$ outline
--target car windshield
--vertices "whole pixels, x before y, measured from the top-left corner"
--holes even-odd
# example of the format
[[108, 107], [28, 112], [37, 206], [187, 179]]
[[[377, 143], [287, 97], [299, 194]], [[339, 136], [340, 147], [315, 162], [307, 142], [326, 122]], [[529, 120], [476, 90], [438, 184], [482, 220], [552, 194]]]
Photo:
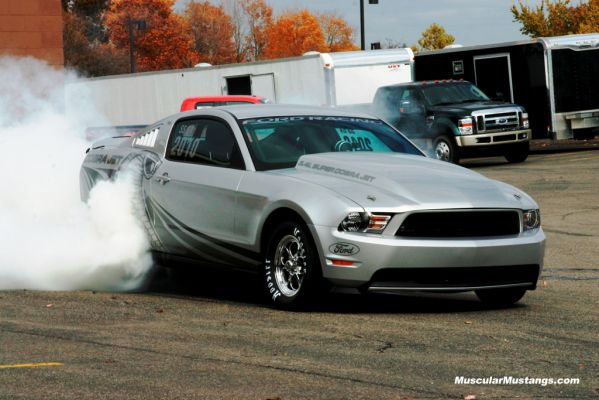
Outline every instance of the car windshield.
[[330, 152], [390, 152], [423, 155], [415, 146], [399, 133], [382, 121], [377, 119], [334, 116], [310, 116], [273, 117], [240, 120], [240, 124], [257, 170], [265, 170], [294, 167], [301, 155]]
[[452, 104], [482, 101], [489, 101], [489, 99], [479, 88], [468, 82], [464, 82], [460, 83], [456, 83], [436, 85], [431, 84], [430, 86], [422, 85], [422, 92], [426, 100], [431, 106]]

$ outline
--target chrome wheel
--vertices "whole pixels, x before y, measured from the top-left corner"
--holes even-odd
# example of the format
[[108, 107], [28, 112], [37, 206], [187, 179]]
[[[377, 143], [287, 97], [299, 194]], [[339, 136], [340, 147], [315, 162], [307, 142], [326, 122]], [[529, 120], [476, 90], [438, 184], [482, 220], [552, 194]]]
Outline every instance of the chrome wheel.
[[306, 272], [306, 255], [304, 246], [302, 242], [297, 236], [288, 234], [282, 237], [276, 247], [274, 258], [274, 275], [276, 283], [283, 295], [290, 297], [294, 296], [300, 291]]
[[440, 141], [436, 144], [435, 151], [435, 152], [437, 159], [444, 161], [451, 161], [451, 149], [448, 143], [444, 141]]

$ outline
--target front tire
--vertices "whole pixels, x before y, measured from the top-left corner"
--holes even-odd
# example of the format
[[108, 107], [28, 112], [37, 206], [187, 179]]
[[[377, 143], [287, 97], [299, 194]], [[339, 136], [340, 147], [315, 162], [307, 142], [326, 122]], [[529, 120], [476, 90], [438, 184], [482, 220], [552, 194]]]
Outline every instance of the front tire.
[[444, 161], [450, 162], [455, 164], [459, 164], [459, 157], [457, 147], [454, 142], [449, 136], [445, 135], [441, 135], [434, 140], [433, 147], [435, 157], [439, 160]]
[[297, 221], [289, 221], [281, 224], [273, 231], [267, 245], [264, 264], [264, 289], [271, 302], [277, 307], [285, 309], [299, 309], [313, 302], [319, 293], [322, 286], [322, 275], [318, 255], [307, 227]]
[[487, 305], [494, 307], [505, 307], [510, 306], [519, 301], [525, 294], [527, 290], [523, 288], [508, 288], [504, 289], [486, 289], [476, 290], [475, 292], [477, 296], [481, 301]]
[[517, 163], [524, 162], [528, 157], [530, 149], [530, 142], [520, 143], [512, 146], [507, 152], [504, 156], [508, 162], [513, 163]]

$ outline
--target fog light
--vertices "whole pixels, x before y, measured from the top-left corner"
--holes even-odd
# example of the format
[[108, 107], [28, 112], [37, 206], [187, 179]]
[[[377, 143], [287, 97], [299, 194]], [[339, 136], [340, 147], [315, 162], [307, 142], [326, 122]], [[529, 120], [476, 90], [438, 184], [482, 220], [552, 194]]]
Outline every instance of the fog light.
[[535, 229], [540, 227], [541, 222], [540, 213], [538, 209], [536, 210], [527, 210], [523, 212], [523, 230], [530, 230]]
[[354, 262], [349, 260], [334, 259], [330, 259], [332, 265], [335, 266], [339, 266], [350, 267], [354, 265]]

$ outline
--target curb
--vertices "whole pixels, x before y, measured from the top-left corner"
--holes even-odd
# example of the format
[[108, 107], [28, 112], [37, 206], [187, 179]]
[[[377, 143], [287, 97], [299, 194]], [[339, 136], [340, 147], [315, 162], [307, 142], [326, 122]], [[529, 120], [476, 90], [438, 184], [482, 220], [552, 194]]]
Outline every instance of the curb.
[[555, 140], [557, 141], [549, 140], [531, 140], [530, 150], [529, 154], [539, 154], [554, 153], [567, 152], [580, 151], [599, 150], [599, 139], [591, 139], [589, 140]]

